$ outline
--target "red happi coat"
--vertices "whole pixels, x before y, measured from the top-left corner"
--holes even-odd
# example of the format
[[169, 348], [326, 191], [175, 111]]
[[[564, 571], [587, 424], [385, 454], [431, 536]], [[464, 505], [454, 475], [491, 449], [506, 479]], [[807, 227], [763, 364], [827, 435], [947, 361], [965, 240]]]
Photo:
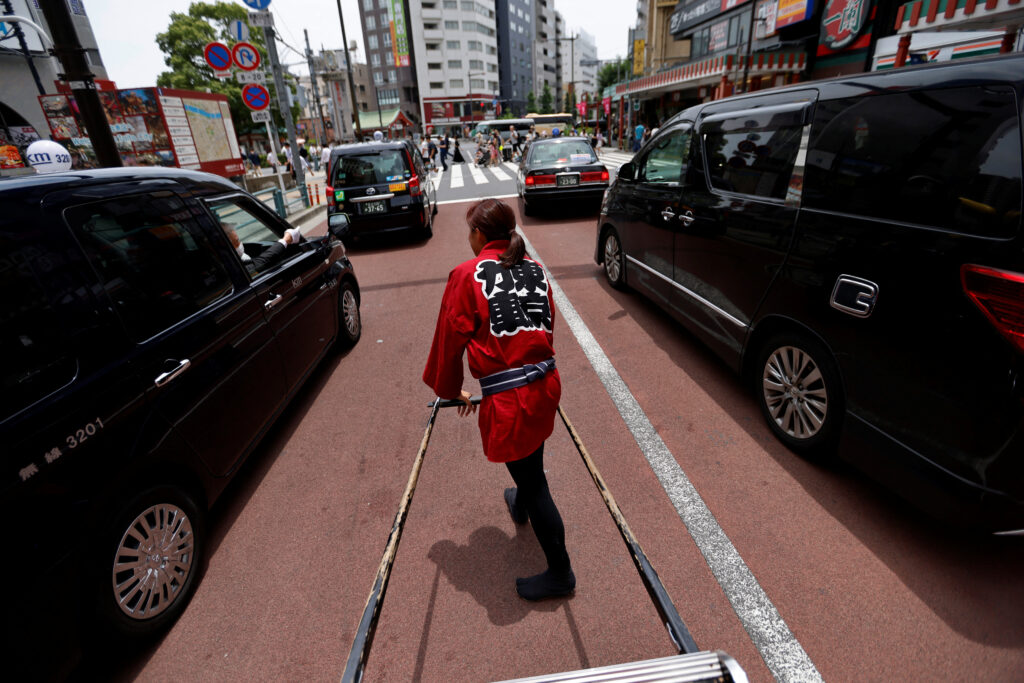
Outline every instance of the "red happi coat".
[[[441, 399], [459, 398], [463, 382], [463, 353], [468, 351], [468, 363], [472, 376], [478, 379], [502, 371], [540, 362], [554, 356], [553, 341], [554, 303], [544, 270], [530, 258], [509, 270], [502, 269], [498, 261], [509, 241], [488, 242], [477, 257], [463, 263], [451, 271], [442, 301], [434, 336], [423, 379]], [[540, 379], [524, 386], [485, 396], [479, 406], [479, 427], [486, 457], [492, 462], [508, 462], [527, 457], [551, 435], [560, 396], [561, 385], [557, 369], [553, 369]]]

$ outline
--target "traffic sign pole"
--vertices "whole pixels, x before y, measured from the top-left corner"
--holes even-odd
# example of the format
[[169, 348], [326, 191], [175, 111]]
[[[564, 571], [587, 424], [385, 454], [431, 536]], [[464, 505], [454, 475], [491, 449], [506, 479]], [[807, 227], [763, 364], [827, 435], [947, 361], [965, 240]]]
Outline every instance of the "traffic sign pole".
[[285, 90], [285, 85], [281, 67], [278, 58], [275, 40], [275, 33], [272, 26], [263, 26], [266, 47], [278, 99], [279, 108], [285, 123], [288, 138], [292, 153], [292, 166], [294, 170], [296, 182], [305, 207], [309, 207], [310, 203], [305, 184], [304, 173], [296, 139], [295, 127]]

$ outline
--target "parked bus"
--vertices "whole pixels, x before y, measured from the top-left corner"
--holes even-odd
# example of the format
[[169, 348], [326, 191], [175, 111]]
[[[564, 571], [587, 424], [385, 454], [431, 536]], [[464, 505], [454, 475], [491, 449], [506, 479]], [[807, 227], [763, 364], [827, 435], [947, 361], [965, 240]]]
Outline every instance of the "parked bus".
[[545, 131], [548, 137], [552, 135], [553, 129], [558, 128], [561, 133], [573, 128], [574, 118], [570, 113], [564, 113], [546, 114], [541, 114], [533, 113], [527, 114], [527, 118], [535, 127], [536, 134], [540, 135]]
[[509, 127], [512, 126], [521, 136], [525, 136], [533, 122], [533, 120], [527, 118], [521, 119], [502, 119], [486, 120], [478, 122], [476, 126], [471, 132], [471, 137], [475, 137], [478, 133], [487, 136], [497, 129], [501, 135], [503, 140], [507, 140], [510, 134]]

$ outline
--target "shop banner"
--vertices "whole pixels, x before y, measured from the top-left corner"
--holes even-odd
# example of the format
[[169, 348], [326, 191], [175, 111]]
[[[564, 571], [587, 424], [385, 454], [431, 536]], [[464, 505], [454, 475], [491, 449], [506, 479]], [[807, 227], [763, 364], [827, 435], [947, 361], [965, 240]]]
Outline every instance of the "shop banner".
[[610, 115], [611, 105], [611, 96], [603, 98], [602, 102], [604, 110], [605, 115], [608, 116]]
[[410, 66], [409, 47], [403, 0], [391, 0], [389, 10], [391, 40], [395, 66], [406, 67]]
[[755, 38], [760, 40], [775, 35], [776, 31], [777, 9], [778, 11], [779, 0], [760, 0], [755, 8], [755, 17], [757, 18], [754, 29], [755, 33]]
[[641, 39], [634, 40], [633, 55], [633, 75], [642, 75], [644, 71], [645, 55], [645, 40]]
[[813, 0], [778, 0], [777, 7], [777, 15], [775, 21], [775, 26], [779, 28], [797, 23], [805, 20], [813, 14], [814, 9]]

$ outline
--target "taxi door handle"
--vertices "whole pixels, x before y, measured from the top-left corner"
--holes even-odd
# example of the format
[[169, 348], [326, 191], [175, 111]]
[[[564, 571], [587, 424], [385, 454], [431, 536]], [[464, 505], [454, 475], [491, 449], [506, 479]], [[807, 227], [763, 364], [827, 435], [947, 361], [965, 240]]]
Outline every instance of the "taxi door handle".
[[190, 367], [191, 364], [189, 359], [184, 359], [172, 370], [161, 374], [154, 380], [156, 387], [162, 387], [181, 374]]
[[277, 294], [274, 298], [267, 300], [264, 304], [265, 309], [269, 311], [275, 307], [280, 304], [283, 299], [283, 295]]

